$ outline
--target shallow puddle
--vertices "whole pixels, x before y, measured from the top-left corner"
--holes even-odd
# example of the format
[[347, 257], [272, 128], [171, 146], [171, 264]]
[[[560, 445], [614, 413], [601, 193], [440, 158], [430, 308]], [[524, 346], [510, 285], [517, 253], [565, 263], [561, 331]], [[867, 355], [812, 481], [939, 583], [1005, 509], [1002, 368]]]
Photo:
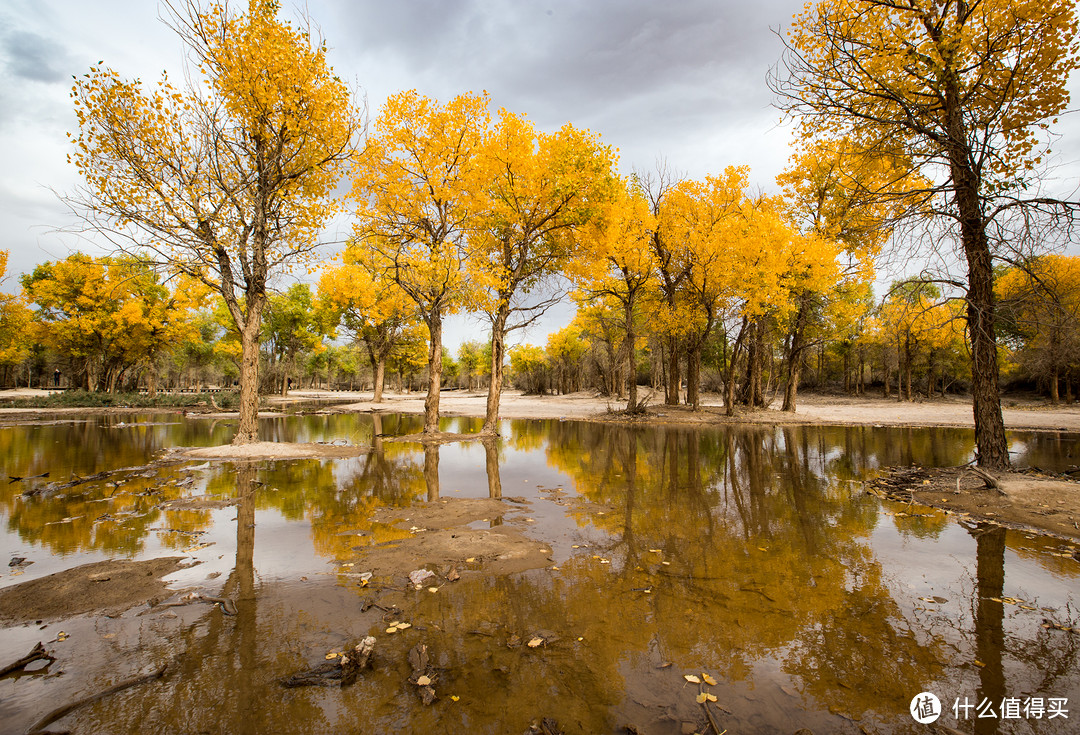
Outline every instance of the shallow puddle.
[[[234, 429], [231, 421], [154, 413], [0, 426], [4, 473], [21, 479], [1, 486], [0, 589], [95, 560], [178, 555], [197, 563], [168, 577], [172, 588], [233, 600], [235, 616], [216, 604], [173, 596], [110, 616], [86, 615], [10, 625], [0, 631], [0, 665], [23, 656], [40, 639], [57, 659], [46, 667], [0, 678], [0, 731], [22, 732], [51, 709], [169, 663], [164, 678], [117, 693], [65, 716], [54, 728], [97, 733], [523, 732], [546, 716], [567, 733], [707, 733], [710, 719], [727, 732], [926, 733], [908, 712], [919, 692], [936, 693], [943, 711], [940, 723], [969, 733], [1071, 733], [1080, 714], [1080, 636], [1077, 609], [1080, 567], [1068, 542], [959, 521], [941, 512], [889, 503], [862, 492], [862, 479], [881, 465], [959, 465], [972, 457], [970, 430], [833, 427], [645, 428], [570, 421], [503, 421], [500, 440], [428, 446], [391, 440], [420, 429], [420, 417], [329, 414], [263, 419], [263, 439], [370, 446], [370, 453], [350, 459], [252, 462], [175, 462], [145, 467], [164, 447], [225, 443]], [[466, 507], [458, 499], [494, 499], [495, 506], [474, 504], [480, 517], [458, 513], [460, 535], [514, 533], [543, 554], [535, 568], [496, 574], [509, 560], [483, 554], [428, 561], [434, 576], [415, 588], [401, 572], [367, 575], [386, 555], [438, 531], [424, 502], [447, 514]], [[350, 687], [282, 688], [279, 680], [319, 664], [369, 634], [377, 637], [374, 666]], [[1014, 433], [1014, 463], [1067, 470], [1080, 448], [1077, 435]], [[410, 678], [409, 650], [421, 643], [427, 646], [438, 700], [426, 707]], [[477, 432], [479, 420], [446, 419], [444, 431]], [[63, 487], [77, 477], [104, 472], [99, 480]], [[700, 691], [716, 696], [716, 703], [697, 703]]]

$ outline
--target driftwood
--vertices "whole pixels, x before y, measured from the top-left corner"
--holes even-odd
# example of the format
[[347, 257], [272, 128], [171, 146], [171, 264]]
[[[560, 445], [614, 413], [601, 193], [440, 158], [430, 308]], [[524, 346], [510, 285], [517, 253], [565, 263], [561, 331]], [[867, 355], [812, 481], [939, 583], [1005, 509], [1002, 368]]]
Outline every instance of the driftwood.
[[9, 484], [20, 481], [30, 479], [36, 479], [49, 477], [50, 472], [46, 471], [46, 472], [36, 475], [20, 477], [22, 476], [9, 476]]
[[971, 466], [966, 470], [982, 479], [987, 489], [993, 489], [1003, 494], [999, 484], [996, 479], [988, 472], [976, 466]]
[[148, 612], [162, 608], [185, 606], [197, 602], [204, 602], [220, 605], [222, 610], [226, 615], [235, 616], [237, 613], [235, 603], [229, 598], [195, 594], [184, 599], [172, 602], [162, 603], [152, 606], [150, 610], [144, 612]]
[[161, 678], [167, 670], [167, 666], [163, 666], [150, 673], [123, 681], [108, 688], [96, 694], [80, 699], [51, 711], [32, 725], [28, 731], [28, 735], [34, 735], [41, 732], [47, 726], [75, 710], [100, 700], [113, 694], [128, 688]]
[[355, 682], [360, 672], [370, 666], [376, 640], [373, 636], [368, 636], [353, 648], [351, 652], [308, 670], [280, 680], [280, 685], [287, 688], [307, 686], [349, 686]]
[[30, 652], [29, 654], [7, 665], [0, 668], [0, 676], [23, 668], [30, 663], [39, 660], [46, 659], [50, 661], [54, 661], [56, 657], [51, 656], [45, 649], [42, 643], [38, 642]]
[[418, 644], [408, 653], [408, 661], [413, 670], [408, 681], [416, 686], [424, 704], [429, 705], [433, 703], [437, 697], [436, 693], [432, 685], [437, 677], [436, 673], [429, 663], [427, 648], [425, 644]]

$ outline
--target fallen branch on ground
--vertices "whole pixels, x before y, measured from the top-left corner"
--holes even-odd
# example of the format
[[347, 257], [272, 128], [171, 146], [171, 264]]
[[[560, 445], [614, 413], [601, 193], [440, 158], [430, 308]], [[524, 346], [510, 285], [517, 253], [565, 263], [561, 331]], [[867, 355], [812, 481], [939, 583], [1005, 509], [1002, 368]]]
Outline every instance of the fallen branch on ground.
[[34, 661], [45, 659], [50, 661], [54, 661], [56, 657], [51, 656], [45, 649], [42, 643], [38, 642], [30, 652], [30, 653], [12, 663], [0, 668], [0, 676], [21, 669], [30, 663]]
[[311, 669], [291, 676], [279, 681], [280, 685], [287, 688], [293, 688], [305, 686], [349, 686], [355, 682], [361, 670], [369, 668], [376, 641], [373, 636], [367, 636], [348, 653]]
[[234, 616], [238, 613], [235, 604], [231, 599], [222, 597], [217, 597], [205, 595], [193, 595], [181, 600], [165, 603], [160, 603], [151, 607], [147, 612], [163, 608], [185, 606], [197, 602], [206, 602], [220, 605], [224, 614]]
[[75, 701], [54, 710], [35, 722], [28, 731], [28, 735], [34, 735], [41, 732], [47, 726], [75, 710], [100, 700], [115, 693], [131, 687], [161, 678], [167, 670], [167, 666], [162, 666], [151, 673], [123, 681], [108, 688], [98, 693]]

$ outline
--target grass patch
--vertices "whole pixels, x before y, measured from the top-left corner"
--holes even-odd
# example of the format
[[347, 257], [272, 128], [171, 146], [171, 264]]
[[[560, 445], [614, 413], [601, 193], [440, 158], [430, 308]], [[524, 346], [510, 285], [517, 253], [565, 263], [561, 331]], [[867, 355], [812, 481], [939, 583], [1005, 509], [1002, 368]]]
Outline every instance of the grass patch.
[[183, 408], [207, 406], [212, 407], [211, 398], [222, 409], [233, 409], [239, 406], [239, 392], [205, 393], [159, 393], [153, 396], [141, 393], [108, 393], [78, 389], [54, 393], [46, 396], [0, 401], [0, 406], [18, 408], [81, 408], [96, 407], [149, 408], [168, 407]]

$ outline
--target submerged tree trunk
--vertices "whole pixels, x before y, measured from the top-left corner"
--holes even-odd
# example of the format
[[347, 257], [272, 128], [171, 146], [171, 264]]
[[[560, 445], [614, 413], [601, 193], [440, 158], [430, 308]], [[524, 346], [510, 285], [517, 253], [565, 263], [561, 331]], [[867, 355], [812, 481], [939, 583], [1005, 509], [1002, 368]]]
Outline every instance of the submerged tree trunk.
[[[986, 699], [993, 702], [1001, 702], [1006, 695], [1004, 668], [1005, 638], [1004, 629], [1005, 607], [1002, 601], [1004, 596], [1006, 529], [986, 524], [979, 524], [976, 528], [968, 531], [976, 538], [976, 585], [974, 602], [975, 656], [978, 662], [979, 685], [976, 694], [979, 701]], [[998, 720], [991, 718], [974, 718], [974, 726], [977, 734], [998, 732]]]
[[424, 447], [424, 461], [423, 474], [427, 491], [427, 501], [432, 502], [438, 500], [440, 496], [439, 463], [439, 444], [435, 442], [427, 442]]
[[498, 447], [494, 438], [484, 438], [482, 441], [485, 452], [485, 466], [489, 489], [489, 498], [498, 499], [502, 499], [502, 488], [499, 461], [498, 458]]

